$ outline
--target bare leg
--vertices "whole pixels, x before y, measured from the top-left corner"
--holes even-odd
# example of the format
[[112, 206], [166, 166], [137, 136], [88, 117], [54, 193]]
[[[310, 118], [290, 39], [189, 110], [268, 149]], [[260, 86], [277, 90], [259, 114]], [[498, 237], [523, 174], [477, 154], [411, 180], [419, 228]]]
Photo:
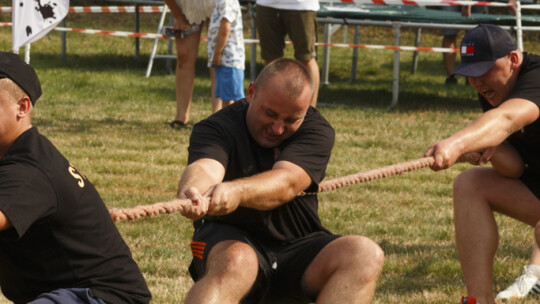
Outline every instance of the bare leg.
[[304, 62], [302, 62], [310, 72], [311, 74], [314, 86], [314, 93], [313, 98], [311, 102], [311, 106], [316, 107], [317, 102], [318, 98], [318, 92], [320, 84], [320, 73], [319, 68], [317, 62], [315, 58], [312, 58], [311, 60]]
[[214, 113], [218, 111], [222, 108], [222, 101], [218, 96], [216, 99], [215, 94], [216, 82], [215, 73], [215, 69], [212, 67], [210, 67], [211, 84], [211, 88], [212, 108], [212, 113]]
[[214, 111], [211, 113], [214, 113], [229, 105], [230, 105], [235, 102], [233, 100], [229, 101], [223, 101], [219, 98], [214, 98], [213, 101], [212, 110]]
[[219, 97], [217, 98], [214, 97], [212, 100], [212, 113], [215, 113], [220, 110], [224, 107], [224, 103]]
[[302, 285], [305, 291], [309, 295], [317, 295], [317, 303], [370, 303], [373, 297], [377, 280], [381, 273], [384, 260], [384, 253], [376, 243], [366, 237], [358, 236], [345, 236], [335, 240], [326, 246], [316, 257], [305, 272], [302, 281]]
[[[453, 71], [455, 66], [456, 54], [455, 52], [451, 53], [443, 53], [443, 59], [445, 67], [446, 75], [449, 76]], [[451, 35], [453, 36], [443, 36], [442, 47], [445, 48], [455, 48], [456, 39], [456, 35]]]
[[531, 255], [529, 264], [532, 264], [540, 266], [540, 250], [538, 246], [538, 240], [539, 242], [538, 236], [540, 236], [540, 226], [537, 224], [536, 226], [535, 233], [537, 241], [536, 242], [533, 246], [533, 249]]
[[[315, 58], [310, 59], [312, 60], [302, 62], [310, 72], [310, 73], [312, 77], [314, 88], [314, 93], [313, 98], [311, 102], [311, 106], [315, 107], [317, 103], [319, 86], [320, 86], [320, 75], [319, 68], [317, 62]], [[265, 60], [265, 65], [267, 65], [273, 61], [278, 59], [280, 58], [276, 58], [273, 60]]]
[[232, 100], [230, 101], [222, 101], [223, 107], [225, 107], [234, 103], [236, 101]]
[[177, 64], [175, 74], [175, 84], [177, 108], [175, 119], [184, 123], [188, 122], [195, 75], [195, 66], [198, 53], [198, 49], [200, 38], [201, 30], [193, 32], [182, 39], [178, 33], [175, 37], [175, 41], [177, 53]]
[[214, 68], [210, 68], [211, 80], [212, 100], [212, 113], [214, 113], [227, 106], [235, 102], [233, 101], [235, 100], [227, 101], [223, 101], [218, 96], [216, 99], [215, 94], [216, 81], [215, 76], [215, 70]]
[[540, 216], [540, 202], [520, 180], [504, 177], [491, 168], [474, 168], [465, 171], [457, 177], [454, 183], [454, 221], [458, 254], [469, 295], [473, 296], [481, 303], [494, 303], [492, 280], [493, 259], [498, 245], [498, 231], [493, 212], [496, 211], [517, 219], [533, 226]]
[[484, 193], [477, 193], [472, 185], [467, 185], [467, 175], [462, 173], [456, 180], [454, 186], [454, 216], [456, 239], [459, 259], [469, 295], [476, 297], [479, 303], [494, 303], [494, 296], [492, 290], [492, 272], [493, 258], [498, 245], [498, 233], [496, 223], [490, 206]]
[[225, 241], [216, 245], [210, 252], [206, 266], [206, 273], [202, 279], [195, 283], [186, 296], [185, 303], [188, 304], [193, 303], [218, 304], [239, 303], [242, 298], [249, 292], [256, 279], [258, 272], [258, 262], [256, 254], [250, 246], [244, 243], [235, 241]]

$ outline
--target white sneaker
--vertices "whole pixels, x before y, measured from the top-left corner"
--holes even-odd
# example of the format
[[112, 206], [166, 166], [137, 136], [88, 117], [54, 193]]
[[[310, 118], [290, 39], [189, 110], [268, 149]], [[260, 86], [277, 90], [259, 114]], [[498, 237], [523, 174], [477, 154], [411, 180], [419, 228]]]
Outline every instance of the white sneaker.
[[524, 267], [520, 275], [513, 284], [509, 286], [506, 290], [502, 291], [498, 294], [497, 293], [496, 299], [521, 299], [525, 297], [530, 294], [536, 294], [540, 293], [540, 266], [534, 265], [533, 264]]

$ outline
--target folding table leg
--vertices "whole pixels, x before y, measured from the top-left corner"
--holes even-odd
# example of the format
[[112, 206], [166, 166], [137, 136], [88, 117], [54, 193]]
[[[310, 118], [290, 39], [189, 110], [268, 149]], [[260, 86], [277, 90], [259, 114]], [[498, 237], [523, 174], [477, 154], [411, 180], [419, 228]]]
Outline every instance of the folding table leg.
[[[150, 76], [153, 64], [154, 59], [156, 58], [156, 54], [159, 40], [159, 38], [155, 38], [154, 41], [153, 47], [150, 55], [149, 62], [147, 68], [146, 75], [147, 79]], [[159, 24], [157, 30], [157, 34], [160, 34], [163, 27], [166, 16], [168, 12], [168, 8], [167, 5], [164, 5], [162, 14], [160, 18]]]
[[[412, 66], [411, 70], [411, 74], [415, 74], [417, 70], [418, 60], [418, 56], [419, 52], [418, 51], [414, 51], [413, 54]], [[421, 28], [418, 28], [416, 32], [415, 43], [415, 47], [418, 47], [420, 43], [421, 37]]]
[[[393, 74], [392, 99], [391, 104], [389, 108], [392, 109], [396, 108], [398, 103], [399, 87], [399, 81], [400, 59], [400, 50], [396, 49], [394, 52], [394, 65]], [[401, 23], [395, 23], [393, 24], [395, 32], [395, 46], [400, 46], [400, 33]]]

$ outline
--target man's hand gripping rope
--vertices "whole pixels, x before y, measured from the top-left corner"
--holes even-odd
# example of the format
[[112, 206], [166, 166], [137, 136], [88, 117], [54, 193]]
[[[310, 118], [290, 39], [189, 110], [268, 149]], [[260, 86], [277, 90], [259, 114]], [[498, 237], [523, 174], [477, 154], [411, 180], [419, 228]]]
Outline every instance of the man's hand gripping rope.
[[[341, 177], [326, 181], [320, 183], [318, 192], [314, 193], [301, 193], [298, 195], [313, 195], [320, 192], [324, 192], [355, 184], [361, 183], [395, 175], [433, 165], [435, 161], [433, 156], [422, 158], [367, 171]], [[160, 214], [167, 213], [181, 212], [183, 215], [191, 211], [191, 214], [194, 200], [202, 212], [204, 208], [204, 202], [208, 203], [209, 197], [204, 197], [199, 195], [200, 199], [176, 199], [166, 202], [161, 202], [150, 205], [142, 205], [131, 208], [114, 208], [110, 209], [111, 218], [116, 222], [126, 220], [132, 221], [144, 217], [152, 217]], [[467, 162], [478, 166], [481, 157], [481, 153], [468, 153], [460, 157], [457, 162]]]

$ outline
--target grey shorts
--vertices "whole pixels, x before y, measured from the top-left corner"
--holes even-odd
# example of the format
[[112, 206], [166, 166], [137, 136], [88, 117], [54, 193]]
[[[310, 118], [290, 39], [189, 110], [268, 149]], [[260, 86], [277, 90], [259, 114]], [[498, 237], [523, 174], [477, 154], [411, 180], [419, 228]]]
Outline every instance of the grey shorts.
[[65, 289], [60, 289], [54, 290], [50, 292], [41, 294], [34, 300], [27, 304], [108, 304], [103, 300], [93, 296], [89, 288], [67, 288]]

